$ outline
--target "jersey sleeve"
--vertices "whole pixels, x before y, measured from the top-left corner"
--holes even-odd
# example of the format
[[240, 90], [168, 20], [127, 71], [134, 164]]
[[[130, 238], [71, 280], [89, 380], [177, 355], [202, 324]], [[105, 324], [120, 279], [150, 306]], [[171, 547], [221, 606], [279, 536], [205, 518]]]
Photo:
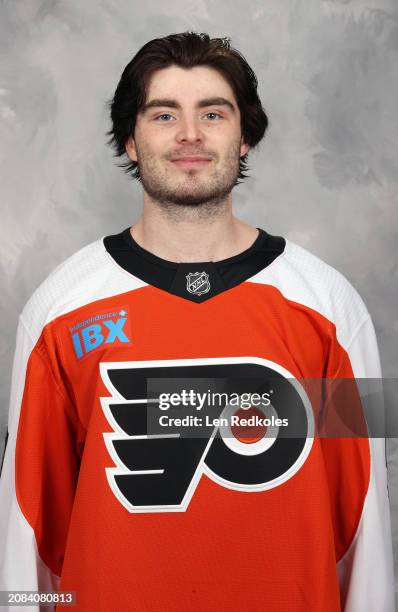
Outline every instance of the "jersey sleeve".
[[43, 332], [35, 343], [20, 316], [18, 327], [12, 373], [8, 428], [8, 437], [0, 480], [0, 531], [2, 535], [0, 549], [0, 590], [57, 590], [59, 583], [70, 516], [74, 498], [79, 469], [79, 425], [74, 414], [73, 401], [62, 379], [61, 370], [57, 365], [56, 351], [50, 346], [47, 335]]
[[[377, 610], [388, 612], [395, 612], [394, 593], [394, 574], [389, 499], [387, 480], [385, 437], [369, 437], [370, 455], [370, 482], [359, 525], [353, 541], [337, 566], [340, 584], [342, 612], [373, 612]], [[371, 386], [381, 384], [381, 370], [377, 342], [374, 327], [369, 315], [361, 326], [346, 350], [356, 379], [361, 379], [361, 384], [371, 383], [370, 379], [374, 379]], [[383, 409], [380, 405], [380, 420], [384, 419]]]

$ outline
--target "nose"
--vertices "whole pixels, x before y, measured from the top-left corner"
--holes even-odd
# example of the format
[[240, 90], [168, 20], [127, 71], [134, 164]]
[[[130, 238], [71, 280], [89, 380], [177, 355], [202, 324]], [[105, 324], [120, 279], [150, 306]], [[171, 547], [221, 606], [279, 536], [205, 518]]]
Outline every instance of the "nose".
[[178, 129], [176, 134], [176, 138], [178, 142], [202, 142], [203, 137], [198, 120], [195, 118], [182, 117], [179, 121]]

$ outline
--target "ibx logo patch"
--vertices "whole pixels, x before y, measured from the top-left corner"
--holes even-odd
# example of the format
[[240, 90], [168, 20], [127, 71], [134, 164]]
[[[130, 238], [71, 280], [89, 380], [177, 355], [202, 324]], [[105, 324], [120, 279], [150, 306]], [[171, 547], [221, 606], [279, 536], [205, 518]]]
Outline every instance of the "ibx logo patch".
[[79, 360], [92, 351], [105, 345], [114, 344], [122, 346], [127, 346], [131, 345], [131, 336], [129, 326], [129, 315], [127, 307], [124, 307], [119, 310], [115, 311], [97, 314], [84, 320], [69, 328], [75, 353]]

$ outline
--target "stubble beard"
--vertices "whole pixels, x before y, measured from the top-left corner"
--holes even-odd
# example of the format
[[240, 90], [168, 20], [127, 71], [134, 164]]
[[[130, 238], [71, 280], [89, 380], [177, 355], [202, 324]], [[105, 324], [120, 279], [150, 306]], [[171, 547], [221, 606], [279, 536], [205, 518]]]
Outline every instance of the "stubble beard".
[[227, 205], [227, 198], [236, 184], [239, 172], [240, 152], [240, 143], [238, 142], [228, 150], [221, 167], [215, 168], [215, 159], [209, 163], [214, 167], [209, 171], [206, 167], [198, 169], [181, 170], [172, 167], [171, 162], [167, 160], [159, 161], [156, 156], [137, 147], [137, 156], [141, 182], [145, 191], [155, 205], [159, 206], [166, 214], [176, 220], [181, 220], [187, 216], [205, 219], [219, 215], [224, 211]]

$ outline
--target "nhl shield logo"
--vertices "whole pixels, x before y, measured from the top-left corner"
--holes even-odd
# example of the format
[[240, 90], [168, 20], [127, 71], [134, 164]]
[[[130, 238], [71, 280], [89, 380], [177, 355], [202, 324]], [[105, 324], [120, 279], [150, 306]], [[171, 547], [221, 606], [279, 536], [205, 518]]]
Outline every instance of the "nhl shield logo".
[[188, 292], [199, 296], [203, 294], [208, 292], [210, 289], [209, 275], [203, 271], [201, 272], [190, 273], [186, 275], [187, 283], [187, 288]]

